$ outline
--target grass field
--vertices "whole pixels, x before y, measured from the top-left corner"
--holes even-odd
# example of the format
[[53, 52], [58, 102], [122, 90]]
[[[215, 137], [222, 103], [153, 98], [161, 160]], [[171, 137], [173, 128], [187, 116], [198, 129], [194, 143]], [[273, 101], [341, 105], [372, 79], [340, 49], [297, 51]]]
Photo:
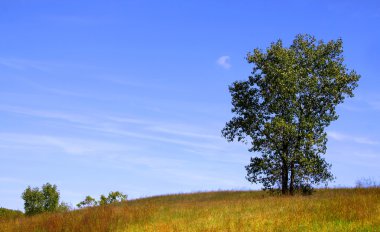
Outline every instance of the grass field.
[[214, 231], [380, 231], [380, 188], [324, 189], [318, 190], [311, 196], [272, 196], [261, 191], [225, 191], [159, 196], [129, 201], [123, 204], [82, 209], [64, 213], [58, 213], [44, 214], [30, 217], [0, 218], [0, 231], [93, 231]]

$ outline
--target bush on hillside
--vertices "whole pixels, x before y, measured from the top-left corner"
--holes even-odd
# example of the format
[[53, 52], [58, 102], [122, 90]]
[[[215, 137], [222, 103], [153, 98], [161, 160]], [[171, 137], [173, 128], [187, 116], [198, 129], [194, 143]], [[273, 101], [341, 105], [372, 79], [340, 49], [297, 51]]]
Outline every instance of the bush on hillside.
[[97, 201], [93, 198], [90, 196], [86, 196], [86, 198], [81, 202], [77, 204], [77, 207], [80, 208], [97, 206], [102, 205], [107, 205], [117, 203], [119, 203], [127, 200], [127, 195], [122, 193], [123, 192], [116, 191], [114, 192], [110, 192], [108, 196], [106, 198], [106, 196], [102, 194], [99, 201]]
[[77, 207], [80, 208], [88, 207], [92, 207], [97, 205], [97, 201], [93, 198], [90, 196], [86, 196], [86, 198], [84, 200], [77, 204]]

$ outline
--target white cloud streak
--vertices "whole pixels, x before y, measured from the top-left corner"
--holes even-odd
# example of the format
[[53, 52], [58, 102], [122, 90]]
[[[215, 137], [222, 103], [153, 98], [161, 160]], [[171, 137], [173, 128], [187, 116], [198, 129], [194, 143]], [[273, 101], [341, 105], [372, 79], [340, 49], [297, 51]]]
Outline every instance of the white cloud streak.
[[[129, 117], [102, 116], [92, 117], [87, 117], [82, 115], [59, 112], [54, 111], [36, 110], [20, 107], [8, 106], [0, 105], [0, 111], [19, 114], [27, 116], [43, 118], [52, 120], [56, 120], [68, 123], [75, 128], [100, 132], [103, 137], [106, 134], [115, 136], [147, 140], [178, 145], [182, 146], [188, 150], [201, 150], [211, 152], [223, 150], [224, 142], [221, 137], [205, 133], [194, 126], [178, 124], [171, 124]], [[87, 153], [86, 149], [81, 146], [79, 147], [62, 139], [58, 140], [51, 137], [39, 137], [38, 140], [43, 140], [49, 144], [59, 147], [69, 153]], [[0, 144], [0, 146], [6, 146], [6, 144]]]
[[231, 67], [230, 61], [230, 57], [228, 56], [222, 56], [217, 59], [217, 64], [223, 68], [226, 69], [230, 69]]
[[[169, 167], [173, 168], [182, 166], [185, 162], [184, 160], [162, 157], [155, 157], [143, 148], [136, 145], [127, 144], [115, 142], [105, 142], [100, 139], [92, 139], [72, 138], [57, 136], [32, 134], [12, 133], [0, 133], [0, 145], [4, 143], [8, 144], [7, 150], [25, 150], [37, 152], [46, 151], [53, 152], [57, 154], [66, 154], [93, 158], [116, 162], [123, 165], [123, 168], [138, 165], [140, 165], [151, 168], [162, 168]], [[16, 182], [16, 180], [7, 178], [0, 178], [0, 182]]]
[[86, 129], [99, 131], [105, 133], [117, 135], [121, 136], [125, 136], [134, 138], [147, 140], [160, 142], [173, 144], [180, 145], [187, 147], [196, 148], [215, 150], [222, 150], [223, 148], [218, 144], [214, 142], [202, 142], [183, 139], [171, 138], [165, 137], [161, 134], [141, 133], [135, 132], [131, 132], [123, 129], [110, 127], [111, 126], [105, 126], [101, 127], [97, 126], [92, 126], [90, 127], [81, 127], [85, 129]]
[[0, 105], [0, 111], [12, 113], [22, 114], [23, 115], [36, 117], [47, 118], [51, 119], [62, 120], [73, 123], [88, 123], [92, 120], [88, 118], [83, 116], [73, 114], [69, 114], [65, 113], [52, 111], [36, 110], [27, 108], [12, 106], [4, 105]]
[[99, 154], [101, 155], [123, 151], [127, 151], [131, 149], [130, 147], [115, 143], [104, 142], [99, 140], [84, 139], [76, 138], [69, 138], [57, 136], [43, 135], [34, 134], [12, 133], [0, 133], [0, 143], [5, 143], [9, 146], [13, 145], [14, 148], [27, 149], [32, 147], [36, 149], [36, 150], [41, 149], [52, 148], [65, 153], [75, 155], [95, 155]]
[[369, 138], [363, 137], [354, 136], [337, 132], [333, 131], [329, 131], [331, 132], [328, 132], [328, 137], [334, 140], [344, 142], [352, 142], [360, 144], [369, 145], [379, 145], [380, 143], [379, 141], [376, 141]]
[[0, 183], [24, 183], [26, 182], [20, 179], [9, 177], [0, 177]]
[[1, 58], [0, 56], [0, 65], [5, 66], [9, 68], [22, 70], [27, 69], [35, 69], [41, 71], [48, 71], [49, 69], [49, 65], [43, 62], [39, 61], [25, 59], [5, 58]]
[[213, 135], [198, 132], [194, 132], [182, 125], [162, 125], [160, 126], [156, 126], [149, 128], [150, 130], [163, 133], [181, 136], [197, 138], [204, 139], [213, 139], [218, 140], [222, 137]]

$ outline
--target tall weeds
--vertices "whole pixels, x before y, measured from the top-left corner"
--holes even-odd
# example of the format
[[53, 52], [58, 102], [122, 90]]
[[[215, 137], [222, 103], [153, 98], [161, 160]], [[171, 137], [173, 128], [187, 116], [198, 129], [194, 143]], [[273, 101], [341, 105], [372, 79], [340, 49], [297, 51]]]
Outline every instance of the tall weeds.
[[116, 205], [87, 208], [65, 213], [49, 213], [28, 217], [21, 217], [0, 220], [0, 231], [36, 231], [40, 232], [65, 231], [190, 231], [380, 231], [380, 188], [357, 188], [353, 189], [328, 189], [318, 190], [311, 196], [272, 196], [260, 191], [229, 191], [171, 195], [154, 197], [135, 200]]

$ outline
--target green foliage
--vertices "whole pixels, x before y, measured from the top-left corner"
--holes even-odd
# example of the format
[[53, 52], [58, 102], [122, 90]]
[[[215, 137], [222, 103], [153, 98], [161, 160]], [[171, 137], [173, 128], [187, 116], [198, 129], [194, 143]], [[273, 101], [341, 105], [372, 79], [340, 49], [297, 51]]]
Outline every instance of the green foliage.
[[274, 43], [264, 52], [256, 48], [253, 53], [248, 53], [246, 61], [254, 65], [252, 75], [245, 81], [236, 81], [229, 88], [232, 98], [232, 111], [235, 115], [226, 125], [222, 132], [223, 136], [230, 142], [236, 140], [251, 145], [249, 152], [260, 152], [261, 156], [251, 158], [251, 163], [246, 166], [248, 182], [263, 184], [263, 189], [281, 189], [283, 194], [292, 193], [300, 189], [322, 182], [326, 183], [334, 178], [329, 170], [331, 165], [327, 163], [322, 156], [326, 151], [327, 136], [325, 129], [332, 121], [337, 120], [336, 106], [344, 101], [346, 97], [353, 97], [353, 90], [357, 87], [360, 76], [354, 71], [349, 71], [343, 63], [343, 56], [342, 39], [325, 43], [317, 40], [311, 35], [297, 35], [290, 47], [284, 47], [281, 40]]
[[99, 201], [97, 201], [93, 198], [90, 196], [86, 196], [85, 200], [77, 204], [78, 209], [79, 208], [90, 207], [101, 205], [108, 205], [110, 204], [122, 202], [127, 200], [127, 195], [126, 195], [121, 192], [118, 191], [114, 192], [110, 192], [108, 196], [101, 195]]
[[90, 196], [86, 196], [85, 200], [84, 200], [77, 204], [78, 209], [79, 208], [88, 207], [92, 207], [97, 205], [97, 201], [93, 198]]
[[106, 199], [106, 204], [111, 204], [125, 201], [127, 199], [127, 195], [124, 194], [118, 191], [114, 192], [110, 192], [107, 198]]
[[24, 206], [25, 214], [28, 215], [33, 215], [44, 212], [44, 196], [42, 192], [40, 191], [38, 187], [32, 189], [29, 185], [26, 190], [22, 193], [22, 198], [24, 201]]
[[49, 183], [45, 183], [47, 184], [43, 185], [41, 190], [37, 187], [32, 189], [29, 185], [27, 188], [22, 194], [22, 198], [24, 202], [25, 215], [33, 215], [44, 212], [53, 212], [58, 210], [59, 204], [59, 199], [60, 195], [57, 189], [57, 185], [52, 185]]
[[57, 190], [57, 186], [55, 185], [51, 185], [50, 183], [46, 183], [46, 184], [42, 186], [42, 193], [44, 197], [44, 202], [43, 207], [44, 205], [44, 211], [48, 212], [52, 212], [56, 211], [59, 206], [59, 199], [60, 195], [58, 191]]
[[107, 196], [106, 198], [103, 194], [100, 196], [100, 200], [98, 202], [99, 205], [106, 205], [107, 203]]

